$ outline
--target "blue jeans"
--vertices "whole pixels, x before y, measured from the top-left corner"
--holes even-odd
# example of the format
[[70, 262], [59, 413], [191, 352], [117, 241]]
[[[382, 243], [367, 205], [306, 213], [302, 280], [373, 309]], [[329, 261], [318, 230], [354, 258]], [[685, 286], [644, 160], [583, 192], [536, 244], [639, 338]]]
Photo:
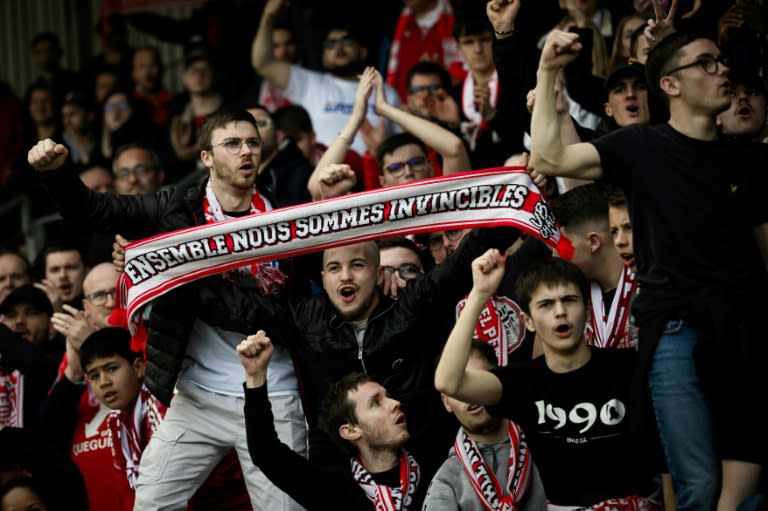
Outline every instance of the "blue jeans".
[[714, 425], [710, 390], [703, 387], [697, 372], [693, 354], [698, 335], [693, 328], [681, 319], [668, 322], [656, 348], [649, 375], [649, 385], [662, 445], [677, 498], [677, 510], [709, 511], [716, 507], [720, 491], [720, 463], [716, 451]]

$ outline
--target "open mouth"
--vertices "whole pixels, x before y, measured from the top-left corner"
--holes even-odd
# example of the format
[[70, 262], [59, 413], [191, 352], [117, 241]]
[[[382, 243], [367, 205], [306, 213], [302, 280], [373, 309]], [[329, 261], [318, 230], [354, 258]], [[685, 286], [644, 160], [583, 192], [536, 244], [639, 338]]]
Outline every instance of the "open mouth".
[[401, 413], [398, 417], [395, 422], [395, 424], [399, 426], [404, 425], [406, 425], [406, 419], [405, 415]]
[[107, 392], [104, 396], [104, 401], [108, 403], [116, 400], [118, 395], [116, 391], [109, 391], [111, 392]]
[[736, 115], [743, 118], [750, 117], [752, 113], [752, 110], [749, 106], [743, 105], [736, 110]]
[[472, 404], [474, 405], [469, 405], [467, 408], [467, 412], [470, 414], [477, 414], [481, 413], [484, 409], [484, 407], [480, 405], [478, 405]]
[[565, 338], [571, 335], [572, 329], [570, 325], [564, 323], [559, 325], [555, 327], [555, 333], [556, 333], [558, 337]]
[[357, 289], [353, 286], [344, 286], [339, 289], [339, 294], [344, 302], [351, 302], [355, 297], [357, 293]]

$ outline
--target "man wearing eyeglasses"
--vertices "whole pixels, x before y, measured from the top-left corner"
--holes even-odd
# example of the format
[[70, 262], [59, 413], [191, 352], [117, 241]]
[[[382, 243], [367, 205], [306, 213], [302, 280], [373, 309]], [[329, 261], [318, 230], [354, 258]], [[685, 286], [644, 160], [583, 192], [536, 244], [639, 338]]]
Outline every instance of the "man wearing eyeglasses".
[[[651, 50], [646, 66], [649, 88], [669, 105], [670, 122], [653, 127], [633, 126], [619, 130], [588, 143], [564, 145], [560, 138], [553, 90], [556, 73], [575, 58], [582, 46], [576, 34], [554, 31], [548, 37], [541, 54], [531, 128], [536, 170], [544, 174], [604, 181], [620, 186], [627, 197], [633, 230], [640, 291], [633, 308], [644, 366], [643, 393], [650, 391], [658, 429], [677, 498], [677, 509], [715, 509], [733, 509], [756, 490], [762, 461], [754, 457], [764, 439], [752, 421], [741, 420], [748, 404], [765, 398], [753, 394], [768, 387], [747, 360], [764, 360], [763, 326], [759, 324], [768, 309], [763, 291], [767, 277], [762, 257], [768, 255], [768, 215], [763, 197], [766, 154], [755, 146], [719, 138], [716, 117], [731, 105], [729, 71], [715, 42], [697, 35], [678, 33], [667, 36]], [[662, 23], [661, 7], [654, 1], [657, 23]]]
[[[363, 72], [368, 56], [368, 49], [362, 44], [360, 36], [353, 32], [353, 27], [345, 27], [341, 22], [329, 28], [323, 42], [321, 59], [324, 72], [316, 72], [295, 64], [275, 59], [272, 52], [272, 33], [275, 19], [287, 0], [269, 0], [266, 4], [252, 47], [252, 65], [259, 75], [271, 81], [293, 103], [302, 105], [309, 113], [316, 131], [317, 141], [329, 147], [343, 127], [353, 109], [358, 75]], [[384, 137], [395, 131], [395, 125], [374, 113], [371, 100], [367, 119], [374, 128], [383, 127]], [[364, 154], [367, 148], [361, 136], [356, 136], [349, 146], [360, 155]], [[395, 106], [400, 106], [399, 96], [392, 87], [386, 86], [388, 101]]]
[[128, 195], [136, 195], [157, 192], [164, 181], [165, 174], [161, 167], [159, 159], [151, 149], [140, 144], [128, 144], [117, 149], [113, 164], [114, 187], [117, 194]]
[[[185, 287], [162, 296], [153, 301], [147, 341], [147, 386], [156, 397], [171, 407], [142, 456], [136, 488], [136, 509], [182, 509], [215, 466], [235, 446], [252, 505], [256, 510], [289, 509], [295, 505], [269, 482], [249, 459], [243, 435], [242, 386], [231, 378], [233, 368], [239, 373], [241, 365], [232, 345], [239, 343], [244, 332], [237, 333], [238, 326], [222, 327], [215, 317], [203, 322], [190, 312], [199, 296]], [[206, 118], [200, 129], [200, 159], [210, 176], [197, 187], [188, 189], [168, 188], [155, 193], [136, 196], [97, 193], [86, 188], [69, 167], [63, 167], [68, 155], [65, 147], [48, 139], [39, 142], [28, 153], [28, 162], [41, 173], [63, 216], [86, 226], [124, 235], [128, 239], [141, 239], [149, 236], [273, 209], [278, 205], [268, 192], [255, 186], [261, 162], [262, 143], [254, 117], [245, 110], [219, 110]], [[286, 443], [302, 454], [306, 449], [306, 430], [295, 372], [288, 350], [278, 349], [270, 365], [269, 378], [270, 398], [275, 415], [281, 418], [278, 432]], [[257, 279], [269, 289], [265, 293], [277, 292], [285, 278], [273, 265], [266, 263], [234, 270], [232, 278], [252, 283]], [[245, 312], [233, 310], [234, 302], [223, 304], [239, 317]], [[198, 290], [209, 284], [201, 281]]]

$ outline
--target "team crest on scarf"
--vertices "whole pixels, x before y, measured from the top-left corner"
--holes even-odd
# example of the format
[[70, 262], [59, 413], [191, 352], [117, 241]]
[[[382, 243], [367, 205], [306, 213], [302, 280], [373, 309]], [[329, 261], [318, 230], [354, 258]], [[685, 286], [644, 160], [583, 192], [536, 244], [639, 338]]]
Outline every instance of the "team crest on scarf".
[[375, 511], [400, 511], [413, 510], [412, 506], [413, 498], [418, 487], [420, 476], [420, 467], [414, 458], [406, 450], [401, 450], [400, 461], [400, 486], [396, 488], [378, 484], [374, 480], [372, 476], [357, 458], [352, 459], [352, 476], [374, 505]]
[[[525, 327], [521, 315], [522, 311], [516, 302], [505, 296], [493, 295], [486, 304], [481, 313], [475, 328], [473, 337], [483, 342], [489, 343], [493, 347], [496, 354], [499, 366], [503, 367], [508, 364], [510, 354], [521, 346], [525, 337]], [[466, 297], [457, 304], [456, 311], [457, 319], [466, 304]]]

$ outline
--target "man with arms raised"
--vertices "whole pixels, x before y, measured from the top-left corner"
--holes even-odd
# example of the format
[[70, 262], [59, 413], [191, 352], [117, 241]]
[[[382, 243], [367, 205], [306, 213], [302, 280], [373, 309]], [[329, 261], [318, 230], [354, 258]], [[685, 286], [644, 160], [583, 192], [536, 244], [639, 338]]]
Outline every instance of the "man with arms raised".
[[[175, 387], [177, 391], [164, 421], [149, 444], [142, 458], [136, 489], [136, 509], [182, 508], [218, 462], [231, 448], [236, 446], [254, 510], [292, 505], [286, 495], [276, 490], [245, 455], [245, 440], [241, 434], [244, 427], [241, 410], [242, 388], [231, 382], [231, 372], [240, 366], [232, 348], [242, 337], [236, 325], [229, 329], [221, 328], [213, 317], [203, 322], [189, 314], [197, 297], [192, 285], [153, 300], [151, 327], [148, 334], [146, 385], [162, 402], [169, 403]], [[67, 169], [60, 169], [67, 155], [66, 148], [48, 139], [40, 142], [29, 151], [29, 163], [43, 174], [65, 217], [77, 219], [86, 225], [121, 233], [131, 240], [200, 224], [216, 222], [274, 208], [270, 198], [254, 186], [261, 158], [261, 140], [253, 116], [242, 110], [223, 110], [208, 116], [200, 129], [201, 161], [209, 170], [211, 176], [198, 187], [187, 190], [168, 188], [151, 195], [129, 196], [97, 193], [88, 189]], [[288, 353], [280, 348], [273, 358], [269, 373], [273, 404], [281, 421], [281, 435], [292, 439], [291, 446], [303, 453], [306, 433], [298, 392], [298, 385]], [[275, 267], [265, 263], [232, 270], [231, 277], [264, 284], [266, 292], [275, 292], [285, 278]]]
[[[715, 116], [730, 106], [729, 67], [720, 60], [720, 49], [710, 39], [680, 32], [669, 36], [652, 49], [646, 64], [649, 88], [669, 104], [670, 122], [652, 127], [631, 126], [591, 142], [564, 146], [560, 139], [553, 89], [558, 70], [574, 59], [582, 45], [574, 34], [554, 30], [547, 39], [541, 56], [532, 122], [532, 143], [537, 171], [550, 175], [607, 181], [621, 187], [626, 194], [634, 236], [634, 249], [641, 291], [633, 305], [640, 334], [640, 348], [649, 360], [648, 382], [661, 439], [678, 500], [678, 509], [714, 509], [720, 489], [718, 456], [725, 458], [721, 502], [731, 509], [755, 490], [761, 469], [749, 444], [762, 436], [733, 421], [742, 414], [726, 409], [725, 405], [737, 406], [742, 397], [748, 401], [754, 389], [766, 389], [763, 383], [746, 381], [757, 373], [742, 361], [762, 359], [755, 333], [763, 330], [749, 320], [765, 317], [766, 303], [757, 291], [765, 280], [765, 268], [759, 255], [768, 255], [768, 214], [757, 195], [766, 188], [758, 181], [766, 169], [765, 155], [755, 148], [719, 138]], [[716, 431], [710, 405], [726, 424]], [[719, 399], [705, 390], [710, 384], [717, 394], [731, 398]], [[721, 453], [715, 451], [715, 437], [723, 441]], [[718, 243], [711, 243], [711, 232], [719, 233]], [[662, 9], [654, 2], [658, 19]]]
[[324, 511], [330, 509], [361, 510], [385, 509], [420, 510], [425, 486], [419, 465], [414, 457], [402, 447], [410, 437], [405, 415], [400, 409], [400, 403], [389, 395], [385, 388], [363, 373], [351, 373], [330, 387], [319, 419], [325, 432], [348, 453], [347, 464], [335, 467], [324, 467], [313, 464], [294, 452], [277, 438], [267, 395], [267, 366], [273, 351], [273, 345], [263, 330], [240, 343], [236, 348], [245, 371], [245, 417], [249, 451], [253, 461], [277, 485], [308, 510]]

